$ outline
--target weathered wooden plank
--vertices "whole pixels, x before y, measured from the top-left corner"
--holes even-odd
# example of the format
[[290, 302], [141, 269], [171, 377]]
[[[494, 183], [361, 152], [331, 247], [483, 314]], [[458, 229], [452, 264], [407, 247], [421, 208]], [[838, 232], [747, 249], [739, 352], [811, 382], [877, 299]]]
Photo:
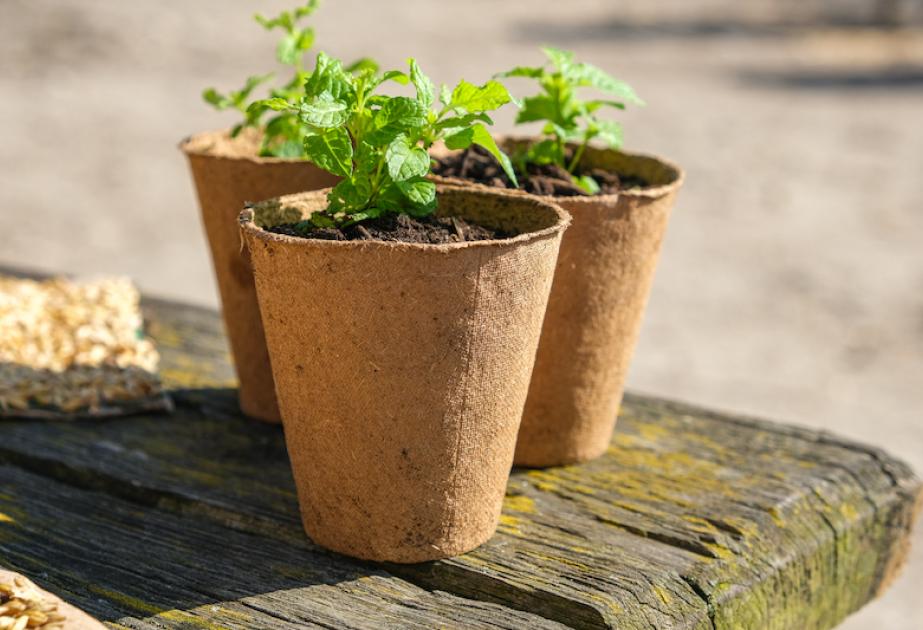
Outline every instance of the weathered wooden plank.
[[[815, 432], [757, 421], [734, 419], [675, 404], [628, 397], [611, 453], [588, 466], [513, 473], [499, 535], [481, 549], [456, 559], [419, 566], [390, 568], [417, 584], [532, 612], [579, 627], [709, 627], [828, 628], [865, 602], [887, 583], [903, 553], [920, 487], [908, 468], [881, 452]], [[173, 382], [194, 388], [177, 395], [185, 410], [172, 419], [140, 418], [69, 430], [65, 427], [8, 426], [0, 450], [0, 458], [88, 487], [100, 488], [150, 505], [205, 516], [231, 526], [310, 548], [300, 528], [280, 430], [236, 417], [233, 391], [201, 389], [227, 383], [225, 356], [213, 313], [162, 303], [146, 303], [153, 333], [175, 342], [163, 344], [166, 370], [176, 369]]]
[[208, 519], [194, 517], [178, 518], [175, 513], [137, 505], [103, 493], [82, 490], [12, 467], [0, 465], [0, 563], [35, 577], [43, 585], [115, 627], [148, 628], [223, 628], [232, 629], [321, 627], [325, 628], [440, 627], [471, 628], [564, 628], [537, 616], [484, 602], [466, 600], [441, 592], [430, 593], [376, 568], [314, 549], [296, 548], [281, 542], [228, 529]]

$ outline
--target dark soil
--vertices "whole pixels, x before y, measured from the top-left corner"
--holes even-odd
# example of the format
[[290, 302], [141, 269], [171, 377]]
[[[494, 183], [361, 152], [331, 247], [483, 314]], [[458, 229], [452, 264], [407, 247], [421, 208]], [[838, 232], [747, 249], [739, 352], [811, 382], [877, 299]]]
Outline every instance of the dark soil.
[[[437, 160], [432, 172], [439, 176], [461, 178], [490, 186], [502, 188], [515, 188], [498, 163], [486, 150], [476, 145], [468, 149]], [[517, 172], [521, 189], [532, 194], [559, 196], [589, 196], [589, 194], [573, 182], [569, 173], [564, 169], [556, 165], [528, 165], [528, 173]], [[648, 186], [648, 182], [638, 177], [617, 174], [600, 169], [592, 169], [585, 171], [577, 171], [577, 176], [588, 175], [594, 178], [600, 187], [599, 195], [616, 193], [623, 189]]]
[[270, 232], [303, 238], [342, 241], [381, 241], [436, 244], [478, 241], [507, 238], [516, 235], [474, 224], [457, 217], [443, 217], [429, 216], [416, 218], [405, 215], [388, 214], [381, 217], [343, 228], [318, 228], [306, 223], [286, 224], [265, 228]]

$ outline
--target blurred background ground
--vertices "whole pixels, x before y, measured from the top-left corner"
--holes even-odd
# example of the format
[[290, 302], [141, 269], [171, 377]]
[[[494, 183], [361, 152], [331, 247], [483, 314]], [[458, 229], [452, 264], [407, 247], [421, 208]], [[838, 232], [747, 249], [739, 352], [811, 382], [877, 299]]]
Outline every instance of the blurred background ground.
[[[913, 26], [923, 12], [919, 0], [769, 0], [551, 1], [329, 0], [316, 19], [319, 46], [347, 59], [371, 53], [388, 66], [400, 66], [411, 53], [437, 81], [484, 80], [503, 67], [539, 62], [538, 45], [552, 42], [630, 81], [650, 105], [623, 115], [628, 148], [668, 155], [688, 170], [671, 226], [629, 384], [637, 390], [819, 427], [885, 447], [923, 472], [923, 120], [923, 30]], [[235, 122], [206, 108], [198, 98], [203, 87], [237, 88], [244, 76], [263, 72], [275, 42], [249, 21], [253, 11], [272, 13], [290, 2], [226, 0], [124, 2], [117, 0], [1, 0], [0, 5], [0, 197], [0, 263], [76, 273], [116, 272], [129, 274], [148, 292], [214, 306], [217, 300], [190, 180], [175, 144], [186, 134]], [[918, 530], [910, 569], [884, 597], [847, 621], [843, 629], [919, 630], [923, 625], [923, 534]], [[510, 116], [498, 121], [508, 131]]]

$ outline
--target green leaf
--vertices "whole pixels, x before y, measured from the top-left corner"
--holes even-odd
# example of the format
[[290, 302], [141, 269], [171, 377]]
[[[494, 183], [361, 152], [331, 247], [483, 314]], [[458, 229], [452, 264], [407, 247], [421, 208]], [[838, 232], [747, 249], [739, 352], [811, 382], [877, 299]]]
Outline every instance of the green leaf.
[[595, 120], [588, 126], [588, 131], [592, 132], [594, 137], [599, 138], [608, 148], [618, 148], [622, 146], [623, 140], [622, 127], [618, 122], [607, 120]]
[[497, 81], [489, 81], [481, 86], [476, 86], [462, 79], [451, 93], [451, 106], [455, 108], [462, 108], [469, 112], [488, 111], [496, 109], [508, 103], [512, 100], [507, 88]]
[[304, 84], [304, 94], [309, 97], [319, 95], [327, 91], [335, 100], [351, 102], [355, 99], [355, 92], [354, 85], [355, 77], [343, 70], [340, 61], [330, 57], [321, 51], [317, 56], [314, 71]]
[[282, 27], [286, 30], [290, 30], [293, 26], [293, 22], [292, 15], [288, 12], [283, 12], [275, 18], [266, 18], [259, 14], [254, 14], [254, 19], [267, 30], [271, 30], [278, 27]]
[[271, 73], [263, 75], [251, 76], [247, 78], [245, 85], [242, 89], [234, 93], [233, 94], [233, 100], [238, 107], [242, 108], [246, 100], [255, 88], [275, 76]]
[[412, 129], [421, 128], [425, 123], [426, 111], [417, 100], [407, 97], [389, 97], [374, 117], [374, 123], [375, 131], [369, 134], [366, 140], [377, 146], [384, 146], [391, 143], [398, 135]]
[[306, 4], [300, 7], [296, 8], [294, 12], [294, 18], [299, 19], [309, 16], [316, 11], [319, 6], [319, 0], [310, 0]]
[[316, 127], [326, 128], [339, 127], [345, 124], [349, 116], [347, 104], [341, 101], [334, 100], [330, 93], [322, 93], [316, 97], [303, 99], [299, 106], [299, 118], [303, 123]]
[[432, 107], [435, 97], [435, 88], [433, 83], [422, 71], [419, 67], [415, 59], [411, 58], [409, 61], [410, 71], [410, 78], [415, 88], [417, 95], [417, 99], [427, 111]]
[[319, 167], [333, 174], [345, 177], [349, 176], [352, 171], [353, 148], [348, 132], [342, 127], [327, 129], [320, 133], [308, 134], [304, 141], [306, 157]]
[[450, 105], [452, 98], [452, 94], [450, 90], [446, 84], [442, 84], [440, 91], [440, 101], [443, 106], [447, 107]]
[[451, 117], [440, 120], [436, 125], [436, 130], [444, 130], [449, 134], [468, 126], [475, 122], [485, 122], [492, 125], [493, 121], [486, 113], [474, 113], [460, 116]]
[[523, 105], [518, 114], [516, 120], [517, 123], [524, 123], [542, 120], [554, 120], [559, 117], [556, 103], [552, 98], [546, 95], [539, 95], [523, 99]]
[[574, 67], [574, 53], [553, 47], [543, 47], [542, 50], [557, 70], [567, 77]]
[[472, 144], [476, 144], [484, 148], [495, 157], [511, 181], [518, 187], [518, 182], [510, 159], [496, 144], [488, 130], [482, 124], [476, 124], [445, 138], [446, 148], [453, 150], [465, 149]]
[[563, 163], [564, 158], [559, 149], [559, 145], [554, 140], [543, 140], [531, 146], [527, 152], [526, 161], [531, 163], [540, 165], [544, 164]]
[[232, 105], [232, 102], [225, 96], [219, 93], [213, 88], [208, 88], [202, 92], [202, 97], [205, 102], [220, 110], [225, 109]]
[[415, 207], [413, 212], [407, 213], [417, 216], [422, 216], [430, 213], [435, 209], [436, 195], [436, 188], [434, 183], [421, 178], [409, 181], [401, 181], [394, 183], [401, 192]]
[[588, 63], [581, 63], [573, 71], [574, 78], [579, 81], [581, 85], [590, 86], [594, 87], [599, 90], [618, 97], [623, 100], [639, 105], [644, 105], [644, 101], [640, 99], [634, 91], [628, 84], [613, 77], [601, 69]]
[[367, 57], [364, 57], [357, 60], [345, 67], [345, 71], [354, 74], [367, 71], [376, 72], [379, 70], [379, 64], [372, 59]]
[[519, 66], [505, 72], [499, 73], [494, 77], [517, 77], [538, 78], [542, 77], [545, 72], [544, 68], [540, 67], [531, 67]]
[[594, 195], [598, 193], [601, 188], [594, 178], [588, 175], [584, 175], [582, 176], [573, 178], [575, 184], [576, 184], [589, 194]]
[[[368, 89], [373, 89], [382, 83], [390, 80], [402, 85], [406, 85], [410, 80], [407, 74], [401, 71], [396, 70], [392, 70], [384, 73], [378, 77], [375, 77], [370, 83]], [[365, 71], [368, 72], [372, 75], [372, 71]]]
[[398, 182], [424, 176], [430, 171], [431, 159], [427, 151], [418, 146], [410, 146], [406, 136], [400, 135], [387, 148], [385, 157], [389, 175], [394, 182]]
[[583, 114], [587, 114], [592, 113], [605, 106], [612, 107], [621, 110], [625, 110], [626, 108], [625, 104], [620, 102], [608, 100], [593, 100], [582, 103]]
[[283, 111], [296, 109], [293, 104], [282, 98], [273, 98], [264, 100], [254, 101], [247, 109], [248, 112], [261, 112], [266, 110]]
[[371, 183], [367, 178], [361, 177], [356, 178], [346, 179], [339, 182], [331, 191], [328, 197], [334, 200], [334, 207], [346, 209], [355, 208], [362, 208], [369, 202], [372, 189]]
[[282, 38], [277, 45], [276, 55], [278, 62], [288, 65], [293, 65], [298, 61], [300, 54], [298, 47], [299, 33], [291, 33]]
[[261, 152], [261, 155], [281, 158], [296, 159], [303, 157], [304, 153], [304, 146], [302, 141], [290, 139], [280, 142], [265, 144]]
[[336, 227], [336, 222], [322, 211], [315, 211], [310, 216], [307, 222], [311, 224], [313, 227], [324, 228]]

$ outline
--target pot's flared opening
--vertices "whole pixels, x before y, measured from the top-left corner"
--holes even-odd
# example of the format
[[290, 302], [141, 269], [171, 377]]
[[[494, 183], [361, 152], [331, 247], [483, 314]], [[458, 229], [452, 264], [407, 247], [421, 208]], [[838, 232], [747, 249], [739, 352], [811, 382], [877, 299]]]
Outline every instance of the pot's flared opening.
[[259, 163], [287, 162], [302, 162], [306, 160], [290, 158], [282, 158], [260, 155], [263, 135], [259, 129], [249, 127], [241, 130], [237, 135], [232, 137], [230, 129], [213, 130], [197, 133], [185, 138], [179, 143], [178, 148], [188, 156], [247, 161]]
[[438, 184], [436, 216], [456, 216], [480, 225], [514, 235], [507, 238], [476, 241], [438, 244], [383, 241], [340, 241], [300, 238], [267, 231], [269, 227], [302, 221], [327, 207], [327, 189], [286, 196], [250, 205], [241, 212], [239, 219], [242, 230], [251, 237], [302, 247], [383, 247], [399, 249], [432, 249], [449, 250], [505, 244], [518, 244], [555, 235], [570, 225], [570, 215], [559, 206], [549, 200], [500, 189], [475, 188], [445, 184]]

